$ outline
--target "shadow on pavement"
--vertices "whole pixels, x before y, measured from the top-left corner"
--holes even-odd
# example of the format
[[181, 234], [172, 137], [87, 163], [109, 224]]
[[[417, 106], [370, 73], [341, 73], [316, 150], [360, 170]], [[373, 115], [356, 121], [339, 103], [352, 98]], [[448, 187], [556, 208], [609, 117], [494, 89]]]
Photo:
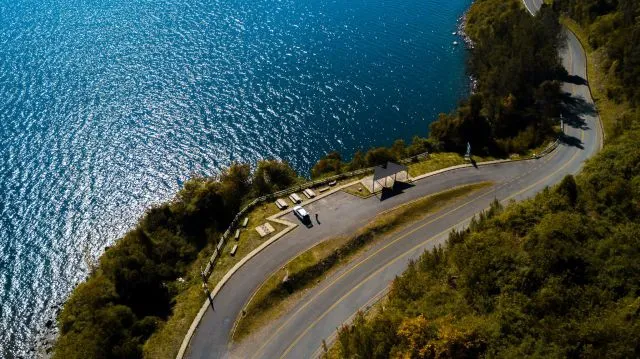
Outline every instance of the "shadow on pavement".
[[569, 146], [576, 147], [580, 149], [584, 149], [583, 142], [579, 139], [573, 136], [565, 135], [567, 134], [562, 134], [560, 137], [560, 142]]
[[396, 181], [398, 182], [395, 182], [392, 188], [383, 188], [380, 194], [380, 201], [383, 201], [390, 198], [402, 193], [407, 189], [413, 187], [414, 185], [409, 183], [401, 182]]
[[565, 94], [562, 99], [563, 107], [562, 113], [564, 122], [571, 127], [586, 130], [590, 128], [586, 125], [586, 121], [580, 116], [589, 115], [594, 117], [597, 113], [593, 104], [586, 102], [583, 98], [573, 97], [568, 94]]
[[582, 77], [580, 76], [574, 75], [570, 75], [566, 74], [561, 80], [561, 81], [572, 84], [579, 85], [588, 85], [588, 81]]

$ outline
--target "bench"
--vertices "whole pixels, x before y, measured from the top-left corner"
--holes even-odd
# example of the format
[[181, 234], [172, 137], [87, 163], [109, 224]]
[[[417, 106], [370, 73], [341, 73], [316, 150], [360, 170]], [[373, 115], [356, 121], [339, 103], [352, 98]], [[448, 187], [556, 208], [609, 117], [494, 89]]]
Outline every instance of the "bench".
[[302, 200], [297, 193], [294, 193], [290, 195], [289, 198], [293, 203], [297, 204], [301, 202], [302, 202]]
[[327, 187], [322, 187], [324, 188], [320, 188], [319, 191], [321, 193], [329, 190], [331, 188]]
[[240, 229], [236, 229], [236, 231], [234, 237], [236, 241], [239, 240], [240, 234]]
[[277, 199], [275, 202], [276, 206], [281, 210], [283, 210], [287, 208], [288, 206], [288, 204], [282, 199]]
[[302, 192], [304, 193], [306, 197], [310, 199], [315, 197], [316, 195], [314, 191], [310, 189], [306, 189]]
[[238, 244], [234, 245], [230, 252], [231, 257], [232, 256], [236, 256], [235, 255], [237, 251], [238, 245], [236, 245]]
[[248, 221], [249, 220], [248, 217], [245, 217], [242, 224], [242, 227], [247, 227]]

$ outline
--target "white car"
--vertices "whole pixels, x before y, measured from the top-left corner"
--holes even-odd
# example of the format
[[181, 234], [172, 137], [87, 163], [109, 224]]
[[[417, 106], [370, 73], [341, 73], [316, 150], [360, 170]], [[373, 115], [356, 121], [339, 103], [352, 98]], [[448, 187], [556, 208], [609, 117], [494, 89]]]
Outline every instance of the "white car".
[[307, 211], [301, 206], [295, 206], [293, 209], [294, 214], [302, 221], [305, 222], [310, 221], [310, 217]]

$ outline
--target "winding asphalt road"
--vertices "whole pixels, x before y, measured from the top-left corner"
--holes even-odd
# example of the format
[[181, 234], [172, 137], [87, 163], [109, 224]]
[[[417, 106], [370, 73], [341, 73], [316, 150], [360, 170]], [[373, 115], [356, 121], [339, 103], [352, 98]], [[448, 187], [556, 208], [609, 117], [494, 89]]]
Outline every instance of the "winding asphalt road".
[[[210, 309], [206, 312], [191, 341], [186, 356], [192, 358], [223, 358], [230, 357], [253, 358], [306, 358], [319, 354], [322, 340], [330, 341], [335, 334], [337, 327], [350, 320], [357, 311], [369, 305], [383, 294], [394, 277], [406, 269], [409, 260], [418, 256], [425, 250], [443, 243], [451, 229], [467, 225], [470, 218], [484, 209], [496, 198], [502, 201], [525, 199], [562, 179], [565, 175], [578, 173], [585, 161], [601, 148], [603, 135], [586, 80], [586, 59], [582, 47], [572, 34], [567, 34], [567, 48], [562, 51], [563, 63], [570, 75], [571, 83], [564, 83], [564, 89], [569, 95], [566, 100], [565, 135], [559, 147], [550, 154], [540, 159], [464, 168], [447, 172], [418, 181], [397, 195], [381, 201], [376, 197], [361, 199], [339, 192], [306, 206], [312, 217], [318, 212], [320, 222], [309, 228], [299, 226], [255, 256], [236, 272], [214, 299], [215, 312]], [[352, 233], [381, 212], [420, 197], [456, 186], [490, 180], [493, 185], [434, 213], [385, 239], [312, 289], [305, 293], [293, 308], [262, 330], [238, 344], [230, 344], [234, 322], [254, 292], [266, 278], [297, 254], [324, 240], [338, 235]], [[530, 10], [540, 8], [535, 0], [524, 0]], [[294, 217], [290, 214], [283, 218], [295, 221]]]

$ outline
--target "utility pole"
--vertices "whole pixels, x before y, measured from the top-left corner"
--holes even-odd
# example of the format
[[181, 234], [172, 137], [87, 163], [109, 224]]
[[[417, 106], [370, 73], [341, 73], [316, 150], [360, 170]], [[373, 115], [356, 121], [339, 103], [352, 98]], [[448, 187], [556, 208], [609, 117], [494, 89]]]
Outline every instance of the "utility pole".
[[203, 283], [203, 289], [208, 299], [212, 310], [215, 310], [213, 303], [213, 298], [211, 297], [211, 293], [208, 287], [206, 275], [205, 274], [201, 266], [201, 276]]

